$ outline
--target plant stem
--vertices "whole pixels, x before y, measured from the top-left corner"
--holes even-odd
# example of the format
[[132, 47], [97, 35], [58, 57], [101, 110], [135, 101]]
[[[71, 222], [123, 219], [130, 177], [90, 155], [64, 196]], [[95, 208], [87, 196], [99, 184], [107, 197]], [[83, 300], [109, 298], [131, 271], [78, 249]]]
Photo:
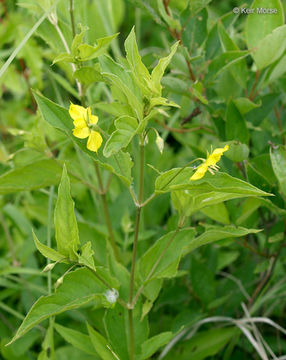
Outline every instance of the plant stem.
[[[140, 142], [140, 169], [139, 182], [138, 201], [136, 213], [136, 219], [134, 236], [133, 249], [131, 269], [130, 277], [129, 294], [129, 307], [133, 300], [135, 267], [137, 251], [139, 232], [141, 213], [144, 185], [144, 139], [141, 135]], [[129, 326], [130, 340], [129, 348], [130, 356], [130, 360], [134, 360], [135, 346], [134, 334], [133, 315], [133, 308], [129, 308], [128, 313]]]
[[[51, 23], [55, 28], [64, 46], [67, 53], [70, 54], [70, 50], [66, 40], [61, 30], [58, 25], [57, 20], [56, 20], [49, 18], [49, 19]], [[76, 81], [78, 92], [80, 97], [82, 100], [83, 94], [82, 87], [80, 82], [77, 79]], [[71, 63], [71, 67], [74, 73], [76, 71], [76, 67], [74, 63]]]
[[[51, 247], [51, 236], [52, 218], [53, 202], [54, 190], [54, 186], [51, 186], [50, 189], [49, 193], [48, 210], [48, 218], [47, 237], [47, 245], [50, 249]], [[51, 271], [48, 271], [47, 277], [48, 283], [48, 294], [51, 295], [52, 291], [52, 276]], [[47, 266], [51, 262], [49, 258], [47, 258]]]
[[131, 306], [135, 306], [137, 301], [139, 297], [142, 293], [145, 287], [145, 283], [147, 283], [151, 278], [159, 264], [162, 259], [166, 253], [170, 245], [171, 245], [179, 231], [180, 231], [181, 227], [178, 225], [176, 229], [168, 242], [156, 261], [153, 266], [143, 283], [137, 292], [131, 304]]
[[109, 212], [107, 203], [106, 194], [104, 190], [103, 184], [101, 176], [98, 165], [95, 161], [95, 168], [98, 181], [98, 183], [100, 191], [100, 196], [101, 196], [104, 213], [105, 220], [109, 235], [111, 247], [112, 247], [116, 260], [120, 261], [120, 256], [119, 251], [116, 244], [113, 231]]
[[70, 9], [69, 7], [71, 22], [72, 32], [73, 38], [74, 38], [76, 34], [75, 27], [74, 15], [73, 10], [74, 12], [74, 7], [73, 0], [70, 0]]

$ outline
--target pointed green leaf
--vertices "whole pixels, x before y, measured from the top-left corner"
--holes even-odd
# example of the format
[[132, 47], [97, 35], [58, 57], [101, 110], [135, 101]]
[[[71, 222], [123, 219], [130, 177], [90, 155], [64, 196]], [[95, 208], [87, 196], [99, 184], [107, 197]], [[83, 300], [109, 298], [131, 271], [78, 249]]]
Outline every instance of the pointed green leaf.
[[247, 144], [249, 140], [249, 135], [246, 123], [244, 118], [241, 114], [232, 100], [230, 100], [227, 107], [226, 114], [226, 139], [229, 140], [237, 140], [243, 143]]
[[57, 56], [56, 57], [53, 61], [52, 65], [56, 64], [54, 63], [63, 62], [74, 62], [74, 60], [73, 56], [69, 53], [62, 53]]
[[118, 360], [119, 358], [114, 352], [109, 344], [105, 338], [91, 327], [88, 323], [87, 327], [91, 341], [96, 352], [100, 357], [101, 359], [106, 360]]
[[156, 193], [164, 193], [176, 190], [187, 190], [194, 191], [194, 194], [205, 193], [214, 191], [217, 192], [225, 192], [239, 195], [254, 196], [271, 196], [271, 194], [267, 193], [244, 181], [233, 177], [225, 173], [218, 172], [214, 175], [207, 173], [202, 179], [194, 181], [190, 181], [190, 177], [193, 175], [194, 171], [192, 168], [175, 168], [161, 174], [156, 180], [155, 185], [155, 189]]
[[176, 335], [171, 332], [163, 332], [147, 340], [141, 345], [142, 351], [142, 353], [140, 359], [141, 360], [149, 359], [153, 354], [157, 352], [159, 348], [171, 341], [171, 339]]
[[[104, 325], [106, 330], [107, 336], [108, 341], [112, 347], [112, 350], [118, 355], [118, 359], [123, 360], [129, 360], [129, 338], [130, 340], [129, 327], [125, 325], [128, 324], [128, 310], [117, 304], [114, 308], [107, 310], [104, 319]], [[147, 340], [149, 330], [147, 317], [140, 321], [142, 310], [142, 304], [138, 301], [133, 311], [134, 338], [135, 342], [135, 359], [140, 358], [141, 348], [141, 344]]]
[[236, 335], [238, 331], [237, 328], [232, 327], [230, 328], [223, 328], [209, 329], [206, 331], [201, 331], [194, 335], [191, 339], [183, 341], [170, 351], [164, 359], [167, 360], [189, 360], [191, 355], [191, 360], [201, 360], [206, 359], [212, 357], [216, 357], [218, 358], [217, 354], [226, 344], [230, 342], [231, 338]]
[[149, 97], [151, 94], [151, 77], [148, 70], [142, 61], [139, 52], [137, 45], [134, 27], [133, 27], [130, 33], [126, 39], [124, 44], [128, 62], [132, 71], [133, 75], [144, 94]]
[[57, 332], [62, 336], [65, 341], [69, 343], [74, 347], [79, 349], [87, 353], [95, 356], [95, 360], [99, 359], [89, 336], [78, 331], [62, 326], [58, 324], [54, 324], [54, 327]]
[[161, 58], [156, 66], [153, 70], [151, 76], [152, 84], [153, 82], [153, 87], [156, 91], [157, 95], [161, 96], [162, 90], [162, 88], [161, 81], [165, 71], [171, 60], [177, 50], [179, 43], [180, 42], [176, 42], [171, 48], [171, 51], [169, 55], [163, 58]]
[[249, 234], [254, 234], [262, 231], [258, 229], [249, 229], [241, 227], [227, 226], [221, 227], [223, 226], [209, 226], [205, 232], [191, 241], [184, 249], [183, 254], [184, 256], [189, 253], [201, 246], [227, 238], [241, 237], [245, 236]]
[[231, 66], [237, 63], [246, 57], [250, 54], [250, 51], [246, 51], [235, 50], [231, 51], [227, 51], [219, 55], [213, 59], [208, 69], [208, 71], [206, 77], [208, 79], [213, 78], [211, 77], [215, 78], [230, 67]]
[[88, 27], [81, 27], [81, 32], [78, 34], [76, 34], [72, 42], [71, 51], [72, 55], [75, 56], [78, 54], [76, 52], [79, 45], [82, 44], [83, 40], [83, 38], [88, 29]]
[[55, 222], [56, 238], [58, 252], [65, 256], [67, 258], [71, 260], [77, 260], [76, 252], [80, 243], [79, 241], [78, 228], [77, 223], [74, 212], [74, 203], [71, 196], [70, 191], [70, 183], [65, 165], [64, 165], [61, 182], [59, 186], [58, 193], [57, 203], [56, 203], [54, 219]]
[[111, 41], [117, 37], [119, 33], [117, 33], [110, 36], [105, 37], [97, 39], [96, 41], [97, 45], [96, 46], [92, 46], [88, 44], [81, 44], [77, 47], [76, 52], [76, 59], [79, 61], [86, 61], [94, 59], [105, 53], [111, 42]]
[[286, 150], [285, 146], [278, 146], [280, 147], [270, 149], [270, 156], [273, 169], [275, 175], [278, 180], [280, 188], [282, 193], [286, 196]]
[[65, 311], [78, 308], [83, 305], [85, 305], [97, 298], [101, 298], [104, 292], [107, 288], [94, 276], [90, 270], [82, 268], [69, 273], [65, 276], [62, 284], [53, 295], [40, 297], [34, 304], [26, 316], [10, 343], [15, 341], [41, 322], [50, 317], [61, 313]]
[[93, 251], [91, 246], [91, 242], [89, 241], [81, 247], [80, 252], [80, 254], [77, 254], [79, 264], [84, 265], [94, 270], [96, 270], [93, 257], [94, 251]]
[[151, 109], [156, 106], [166, 106], [177, 107], [179, 108], [180, 106], [172, 101], [169, 100], [165, 98], [161, 97], [153, 97], [155, 98], [151, 98], [150, 102], [149, 109]]
[[67, 258], [66, 257], [66, 256], [47, 246], [41, 243], [34, 232], [34, 230], [32, 230], [33, 238], [36, 246], [39, 252], [45, 257], [53, 261], [60, 261]]
[[175, 276], [177, 272], [177, 268], [182, 254], [183, 248], [191, 241], [195, 234], [195, 230], [190, 228], [186, 229], [183, 229], [176, 234], [174, 230], [171, 232], [157, 240], [154, 245], [150, 247], [140, 259], [138, 262], [137, 271], [139, 277], [143, 283], [153, 268], [154, 264], [156, 264], [162, 253], [164, 254], [160, 261], [157, 265], [150, 279], [151, 280], [156, 278], [171, 277]]
[[34, 162], [25, 166], [16, 168], [0, 176], [0, 195], [22, 191], [39, 189], [47, 187], [53, 185], [57, 185], [60, 181], [62, 169], [61, 165], [55, 160], [50, 159], [48, 160], [42, 160]]
[[[269, 34], [276, 28], [284, 24], [284, 15], [283, 8], [282, 4], [280, 0], [254, 0], [250, 8], [254, 9], [254, 13], [247, 17], [245, 25], [246, 42], [247, 42], [248, 49], [254, 48], [258, 46], [259, 42], [263, 39]], [[270, 8], [277, 9], [277, 14], [272, 15], [270, 14], [261, 14], [257, 13], [257, 8]]]

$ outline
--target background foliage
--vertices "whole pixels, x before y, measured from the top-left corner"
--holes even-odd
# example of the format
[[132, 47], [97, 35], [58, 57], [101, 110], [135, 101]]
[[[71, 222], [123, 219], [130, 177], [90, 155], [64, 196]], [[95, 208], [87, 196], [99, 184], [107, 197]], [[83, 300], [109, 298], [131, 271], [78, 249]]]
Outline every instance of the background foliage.
[[[49, 0], [5, 1], [0, 2], [0, 92], [1, 96], [0, 131], [0, 334], [2, 359], [44, 359], [128, 359], [127, 311], [117, 303], [112, 310], [104, 295], [105, 287], [87, 269], [95, 264], [97, 271], [127, 301], [136, 211], [128, 189], [131, 182], [137, 192], [139, 184], [139, 150], [134, 135], [141, 132], [130, 119], [141, 116], [151, 103], [138, 102], [138, 95], [164, 97], [180, 107], [164, 107], [165, 100], [154, 100], [156, 115], [149, 120], [148, 143], [145, 147], [145, 172], [144, 201], [155, 191], [158, 195], [142, 210], [137, 257], [136, 283], [143, 281], [162, 248], [173, 235], [180, 213], [188, 216], [183, 230], [157, 270], [134, 312], [137, 359], [260, 359], [285, 358], [285, 226], [286, 164], [285, 131], [286, 47], [285, 2], [278, 0], [255, 0], [252, 7], [277, 8], [278, 15], [233, 14], [233, 7], [250, 7], [252, 2], [193, 0], [149, 1], [134, 0], [74, 0], [74, 30], [71, 22], [69, 1], [56, 1], [56, 19]], [[72, 123], [67, 111], [70, 102], [79, 103], [83, 100], [92, 107], [102, 129], [113, 137], [98, 154], [88, 152], [85, 142], [72, 137]], [[59, 263], [49, 275], [41, 270], [48, 264], [36, 247], [43, 253], [48, 250], [40, 244], [47, 244], [56, 249], [53, 215], [61, 176], [58, 196], [63, 202], [57, 201], [55, 227], [72, 233], [73, 246], [82, 245], [79, 263], [86, 266], [67, 274], [62, 284], [62, 275], [70, 268], [69, 264]], [[196, 158], [206, 158], [206, 152], [226, 144], [231, 145], [220, 163], [222, 170], [233, 178], [221, 173], [206, 176], [202, 182], [189, 184], [192, 167], [185, 168], [170, 187], [165, 184], [177, 168], [183, 167]], [[114, 258], [106, 240], [110, 234], [104, 220], [104, 204], [101, 200], [103, 189], [96, 176], [94, 160], [99, 163], [104, 184], [108, 186], [107, 200], [115, 240], [120, 250], [124, 266]], [[173, 56], [163, 78], [152, 91], [146, 86], [148, 76], [139, 58], [132, 63], [136, 38], [142, 61], [151, 72], [160, 59], [169, 55], [172, 47]], [[51, 294], [55, 282], [58, 286], [56, 301], [53, 296], [41, 298], [39, 318], [30, 318], [20, 327], [24, 317], [39, 297]], [[83, 32], [83, 41], [73, 42], [73, 32]], [[25, 335], [9, 346], [5, 347], [19, 328], [17, 335]], [[82, 65], [76, 71], [71, 64], [75, 56]], [[93, 48], [96, 39], [112, 36]], [[64, 256], [77, 258], [71, 247]], [[49, 253], [51, 260], [60, 260], [59, 254]], [[128, 115], [131, 127], [122, 130]], [[84, 96], [78, 91], [78, 81], [83, 86]], [[117, 356], [106, 350], [106, 344], [112, 347]], [[108, 52], [117, 63], [102, 54]], [[62, 313], [55, 318], [46, 319], [56, 313]], [[69, 187], [75, 204], [75, 215]], [[134, 24], [136, 36], [130, 32]], [[120, 162], [113, 159], [116, 152]]]

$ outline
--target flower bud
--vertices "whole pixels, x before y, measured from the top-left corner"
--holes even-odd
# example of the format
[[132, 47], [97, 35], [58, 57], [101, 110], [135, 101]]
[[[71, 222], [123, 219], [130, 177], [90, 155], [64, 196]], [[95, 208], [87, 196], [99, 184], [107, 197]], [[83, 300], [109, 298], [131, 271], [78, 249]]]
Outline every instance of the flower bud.
[[42, 271], [42, 272], [46, 272], [50, 271], [55, 267], [56, 263], [55, 261], [55, 263], [51, 263], [45, 266], [45, 267]]

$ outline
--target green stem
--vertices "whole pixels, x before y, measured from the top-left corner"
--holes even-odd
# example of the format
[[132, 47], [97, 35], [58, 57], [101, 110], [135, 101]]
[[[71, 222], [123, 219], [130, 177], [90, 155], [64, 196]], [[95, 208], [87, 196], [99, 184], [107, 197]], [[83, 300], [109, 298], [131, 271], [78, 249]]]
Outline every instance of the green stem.
[[[51, 236], [52, 218], [53, 202], [54, 190], [54, 186], [51, 186], [50, 189], [49, 193], [48, 210], [48, 218], [47, 237], [47, 245], [50, 249], [51, 247]], [[48, 271], [47, 279], [48, 281], [48, 294], [51, 295], [52, 289], [52, 276], [51, 271]], [[51, 263], [50, 259], [47, 259], [47, 265]]]
[[145, 285], [151, 278], [158, 266], [160, 262], [166, 253], [168, 249], [174, 240], [179, 231], [180, 231], [181, 227], [182, 226], [178, 225], [172, 236], [161, 253], [151, 269], [144, 282], [138, 290], [131, 304], [132, 309], [136, 304], [137, 301], [139, 297], [142, 293], [145, 287]]
[[116, 244], [114, 235], [113, 231], [109, 212], [108, 207], [106, 196], [104, 189], [102, 180], [98, 165], [99, 164], [95, 163], [95, 168], [98, 181], [99, 188], [100, 190], [100, 194], [102, 201], [103, 208], [105, 220], [109, 235], [110, 243], [114, 253], [115, 257], [119, 262], [120, 260], [120, 256], [119, 251]]
[[[134, 284], [135, 268], [137, 251], [139, 232], [141, 213], [142, 203], [144, 188], [144, 139], [142, 136], [140, 139], [140, 169], [139, 182], [138, 201], [136, 213], [136, 219], [134, 237], [133, 249], [131, 269], [130, 277], [129, 292], [129, 307], [133, 300]], [[129, 308], [128, 313], [129, 326], [130, 340], [129, 346], [130, 360], [134, 360], [135, 346], [134, 332], [133, 317], [133, 308]]]
[[73, 0], [70, 0], [70, 10], [69, 8], [71, 21], [72, 32], [73, 38], [75, 37], [76, 33], [75, 27], [74, 14], [74, 7]]

